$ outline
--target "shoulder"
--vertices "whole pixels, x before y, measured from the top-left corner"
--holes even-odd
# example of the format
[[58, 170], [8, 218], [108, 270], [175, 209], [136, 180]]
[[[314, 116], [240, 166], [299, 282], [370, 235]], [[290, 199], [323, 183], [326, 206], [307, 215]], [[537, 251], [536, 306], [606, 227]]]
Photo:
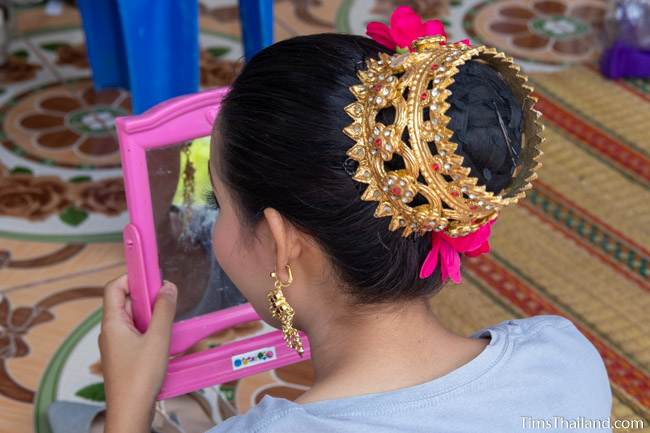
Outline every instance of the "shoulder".
[[497, 326], [505, 329], [511, 339], [513, 347], [513, 356], [544, 360], [545, 365], [560, 365], [567, 368], [580, 365], [585, 374], [590, 374], [597, 378], [607, 374], [602, 357], [592, 342], [577, 327], [572, 321], [562, 316], [547, 314], [518, 319], [513, 319], [502, 322]]
[[211, 429], [207, 433], [256, 433], [260, 432], [269, 433], [291, 433], [296, 426], [304, 426], [305, 422], [309, 422], [309, 426], [317, 420], [307, 420], [312, 417], [299, 405], [288, 400], [265, 396], [260, 402], [244, 414], [232, 417]]
[[496, 326], [504, 327], [512, 339], [515, 346], [539, 349], [550, 355], [554, 353], [561, 353], [565, 355], [562, 359], [568, 360], [573, 359], [591, 360], [598, 364], [603, 364], [601, 356], [591, 341], [576, 326], [570, 319], [557, 315], [546, 314], [517, 319], [513, 319], [502, 322]]
[[[532, 382], [544, 387], [555, 397], [562, 395], [578, 400], [584, 398], [583, 403], [590, 402], [594, 412], [607, 413], [611, 410], [612, 398], [608, 374], [602, 357], [594, 345], [587, 337], [570, 319], [557, 315], [539, 315], [531, 317], [504, 321], [495, 326], [502, 328], [508, 335], [512, 344], [509, 367], [521, 373], [520, 378], [530, 378]], [[571, 391], [564, 394], [562, 390]]]
[[573, 326], [575, 327], [572, 321], [560, 315], [548, 314], [541, 314], [522, 318], [505, 320], [494, 326], [509, 328], [509, 330], [515, 330], [514, 334], [520, 334], [533, 333], [545, 327], [562, 328]]

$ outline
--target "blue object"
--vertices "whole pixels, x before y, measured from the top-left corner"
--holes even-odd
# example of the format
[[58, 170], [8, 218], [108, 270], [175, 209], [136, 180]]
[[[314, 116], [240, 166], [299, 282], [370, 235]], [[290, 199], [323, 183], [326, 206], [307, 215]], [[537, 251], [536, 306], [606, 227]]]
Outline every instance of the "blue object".
[[[133, 114], [139, 114], [156, 104], [172, 97], [199, 91], [199, 47], [198, 0], [157, 0], [154, 5], [150, 0], [78, 0], [86, 41], [88, 56], [96, 89], [119, 87], [130, 89], [132, 97]], [[239, 5], [243, 42], [246, 59], [250, 58], [263, 48], [273, 43], [273, 0], [240, 0]]]
[[82, 17], [82, 24], [85, 34], [87, 54], [92, 70], [92, 76], [94, 84], [97, 89], [116, 87], [129, 88], [129, 78], [120, 18], [115, 0], [78, 0], [77, 5]]
[[242, 28], [242, 36], [245, 55], [245, 59], [249, 60], [260, 50], [273, 43], [273, 0], [239, 0], [239, 8], [240, 20]]
[[149, 0], [78, 0], [93, 76], [94, 85], [98, 89], [117, 86], [131, 89], [133, 114], [141, 113], [156, 104], [172, 97], [199, 91], [199, 51], [198, 2], [194, 0], [157, 0], [154, 6]]

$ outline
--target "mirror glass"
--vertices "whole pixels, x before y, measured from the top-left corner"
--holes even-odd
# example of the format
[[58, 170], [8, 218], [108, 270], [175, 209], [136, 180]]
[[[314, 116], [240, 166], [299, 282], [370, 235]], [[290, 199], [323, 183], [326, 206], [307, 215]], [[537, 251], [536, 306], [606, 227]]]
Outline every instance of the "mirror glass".
[[190, 141], [147, 150], [147, 162], [160, 266], [162, 279], [175, 283], [178, 288], [178, 300], [175, 320], [180, 321], [247, 302], [243, 296], [222, 270], [212, 253], [212, 228], [220, 212], [214, 205], [208, 167], [210, 144], [209, 136]]

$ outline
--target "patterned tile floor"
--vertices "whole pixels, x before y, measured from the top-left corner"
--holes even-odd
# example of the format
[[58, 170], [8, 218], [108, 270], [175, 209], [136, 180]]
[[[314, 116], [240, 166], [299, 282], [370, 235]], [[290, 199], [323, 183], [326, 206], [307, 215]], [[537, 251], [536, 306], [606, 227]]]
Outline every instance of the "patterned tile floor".
[[[332, 0], [276, 0], [275, 25], [276, 39], [302, 34], [337, 31], [363, 34], [367, 21], [386, 18], [397, 4], [409, 4], [424, 16], [445, 18], [451, 39], [470, 36], [474, 42], [497, 46], [516, 57], [531, 75], [545, 119], [547, 135], [543, 167], [533, 193], [519, 206], [503, 213], [502, 222], [495, 226], [492, 253], [467, 262], [462, 285], [445, 289], [432, 301], [438, 315], [455, 331], [465, 334], [505, 319], [547, 313], [568, 316], [597, 347], [606, 362], [614, 396], [613, 417], [620, 419], [642, 419], [650, 432], [650, 325], [646, 317], [650, 306], [648, 189], [650, 181], [650, 143], [646, 129], [650, 116], [650, 84], [644, 80], [606, 81], [592, 67], [598, 53], [606, 3], [600, 0]], [[129, 94], [120, 90], [92, 91], [78, 12], [67, 5], [60, 16], [49, 16], [39, 7], [20, 7], [8, 62], [0, 68], [0, 428], [0, 433], [24, 431], [50, 432], [44, 414], [49, 401], [63, 398], [87, 403], [100, 398], [101, 370], [95, 343], [103, 282], [125, 272], [119, 233], [127, 218], [112, 119], [130, 111]], [[196, 400], [178, 401], [179, 413], [197, 414], [196, 407], [210, 407], [209, 415], [191, 415], [195, 430], [247, 409], [267, 393], [295, 399], [313, 380], [308, 362], [205, 390]], [[241, 56], [238, 15], [235, 0], [201, 1], [201, 81], [204, 88], [227, 84], [235, 74], [235, 60]], [[261, 330], [259, 324], [232, 329], [213, 337], [213, 345]]]

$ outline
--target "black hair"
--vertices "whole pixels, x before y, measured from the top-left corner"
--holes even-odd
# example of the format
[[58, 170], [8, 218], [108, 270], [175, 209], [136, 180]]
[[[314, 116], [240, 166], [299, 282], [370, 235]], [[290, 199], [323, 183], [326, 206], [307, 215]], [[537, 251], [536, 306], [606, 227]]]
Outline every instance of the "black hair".
[[[342, 108], [355, 100], [348, 87], [358, 83], [357, 71], [365, 68], [365, 59], [390, 51], [367, 37], [337, 34], [318, 34], [287, 39], [267, 47], [252, 58], [236, 79], [222, 103], [215, 133], [221, 134], [222, 146], [219, 151], [220, 176], [232, 193], [244, 224], [254, 228], [266, 207], [273, 207], [299, 229], [313, 237], [328, 256], [344, 288], [360, 304], [412, 299], [434, 294], [442, 287], [439, 267], [428, 279], [419, 279], [419, 269], [431, 246], [431, 235], [402, 237], [401, 230], [388, 230], [390, 219], [373, 217], [377, 202], [366, 202], [359, 198], [366, 186], [350, 178], [352, 168], [345, 152], [355, 143], [341, 131], [352, 122]], [[472, 61], [461, 67], [451, 88], [450, 106], [452, 137], [459, 145], [457, 152], [465, 157], [464, 163], [488, 190], [498, 192], [508, 184], [517, 161], [521, 138], [521, 108], [507, 85], [497, 72], [485, 64]]]

